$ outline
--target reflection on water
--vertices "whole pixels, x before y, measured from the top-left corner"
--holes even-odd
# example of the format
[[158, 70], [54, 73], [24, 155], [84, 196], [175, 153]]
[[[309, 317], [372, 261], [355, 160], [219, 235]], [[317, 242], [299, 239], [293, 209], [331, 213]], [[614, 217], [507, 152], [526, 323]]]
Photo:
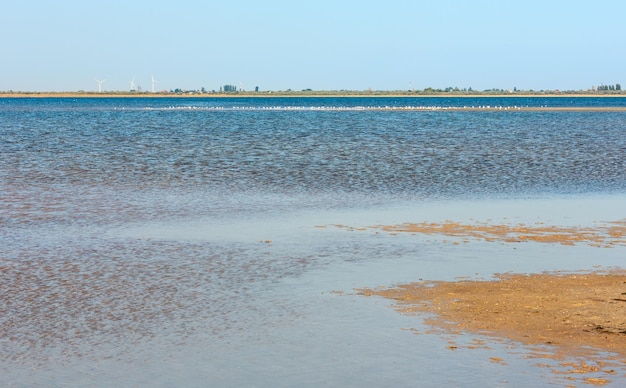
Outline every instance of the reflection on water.
[[[525, 271], [616, 264], [624, 248], [619, 246], [600, 255], [593, 248], [543, 247], [528, 245], [515, 249], [485, 242], [451, 247], [425, 238], [349, 232], [314, 226], [337, 224], [360, 226], [463, 220], [462, 213], [486, 222], [491, 217], [529, 217], [518, 222], [547, 221], [576, 226], [579, 220], [606, 221], [623, 219], [626, 138], [623, 112], [485, 112], [357, 109], [361, 106], [419, 106], [421, 101], [385, 100], [314, 101], [313, 109], [270, 109], [266, 100], [243, 99], [226, 105], [222, 100], [195, 100], [201, 109], [169, 109], [177, 104], [189, 106], [189, 101], [169, 100], [6, 100], [0, 108], [0, 384], [92, 383], [102, 376], [133, 386], [182, 381], [201, 386], [209, 379], [222, 385], [292, 385], [301, 382], [353, 385], [376, 381], [407, 385], [428, 370], [441, 372], [423, 381], [426, 386], [443, 382], [482, 385], [488, 380], [466, 356], [451, 355], [434, 339], [413, 343], [400, 328], [419, 324], [400, 319], [381, 305], [350, 297], [352, 288], [415, 280], [420, 277], [441, 278], [515, 270]], [[542, 382], [545, 376], [527, 373], [528, 364], [519, 358], [504, 369], [489, 364], [490, 377], [506, 374], [523, 383]], [[306, 100], [271, 100], [275, 106], [307, 107]], [[540, 106], [550, 102], [506, 100], [508, 104]], [[542, 208], [521, 198], [549, 199]], [[416, 351], [401, 360], [394, 354], [399, 349]], [[442, 359], [447, 359], [455, 373], [443, 371]], [[574, 204], [563, 211], [564, 197], [574, 198]], [[439, 101], [439, 106], [451, 106], [459, 102]]]

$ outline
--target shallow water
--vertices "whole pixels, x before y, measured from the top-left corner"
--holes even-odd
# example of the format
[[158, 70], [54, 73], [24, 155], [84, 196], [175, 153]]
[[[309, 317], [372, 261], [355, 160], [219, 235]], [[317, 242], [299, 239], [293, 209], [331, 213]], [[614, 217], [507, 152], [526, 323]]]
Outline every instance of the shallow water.
[[[427, 279], [451, 280], [460, 276], [485, 277], [504, 271], [527, 272], [623, 265], [625, 248], [472, 242], [457, 245], [438, 237], [402, 236], [332, 227], [337, 224], [356, 227], [407, 222], [483, 221], [581, 226], [626, 218], [626, 132], [624, 112], [505, 112], [385, 111], [370, 109], [325, 109], [337, 106], [427, 106], [423, 100], [355, 99], [182, 100], [106, 99], [3, 100], [0, 106], [0, 273], [0, 385], [158, 385], [216, 386], [371, 385], [421, 386], [562, 383], [564, 377], [534, 366], [522, 348], [491, 341], [488, 349], [449, 351], [445, 338], [402, 329], [426, 330], [418, 317], [399, 316], [385, 301], [357, 296], [352, 289]], [[510, 105], [566, 103], [562, 100], [508, 101]], [[427, 100], [430, 105], [451, 106], [462, 102]], [[491, 362], [489, 357], [504, 357], [507, 365]], [[597, 105], [595, 98], [569, 103]], [[623, 368], [612, 381], [625, 381]], [[503, 102], [482, 100], [482, 104], [498, 105]], [[299, 109], [265, 109], [274, 106]]]

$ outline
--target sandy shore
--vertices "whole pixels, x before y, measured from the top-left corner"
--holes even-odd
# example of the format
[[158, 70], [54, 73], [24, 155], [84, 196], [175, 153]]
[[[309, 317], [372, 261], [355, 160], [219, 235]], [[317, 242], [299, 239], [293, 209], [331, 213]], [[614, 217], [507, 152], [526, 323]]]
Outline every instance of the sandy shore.
[[230, 93], [170, 93], [160, 92], [156, 93], [108, 92], [15, 92], [11, 93], [0, 92], [0, 98], [178, 98], [214, 98], [271, 97], [284, 98], [293, 97], [297, 98], [312, 97], [346, 97], [383, 98], [387, 97], [396, 98], [518, 98], [610, 98], [620, 97], [626, 98], [626, 93], [620, 94], [524, 94], [520, 93], [512, 94], [445, 94], [424, 94], [387, 92], [371, 93], [358, 92], [353, 93], [333, 92], [316, 92], [304, 93], [280, 92], [252, 92]]
[[[585, 383], [598, 384], [608, 383], [611, 376], [626, 368], [626, 270], [616, 269], [608, 271], [593, 271], [582, 273], [499, 274], [492, 280], [422, 281], [389, 288], [359, 289], [359, 293], [366, 296], [380, 296], [394, 300], [396, 309], [404, 314], [421, 314], [436, 333], [456, 334], [473, 333], [514, 341], [526, 345], [548, 345], [549, 351], [543, 349], [534, 357], [560, 360], [568, 372], [558, 372], [581, 376]], [[603, 249], [626, 245], [626, 221], [622, 220], [597, 227], [561, 227], [538, 225], [466, 225], [454, 222], [409, 224], [369, 227], [394, 234], [407, 233], [446, 236], [467, 242], [477, 239], [505, 243], [518, 243], [526, 241], [572, 245], [582, 243]], [[590, 373], [606, 375], [606, 378], [583, 377]], [[452, 342], [449, 347], [452, 351], [460, 346]], [[506, 362], [501, 357], [493, 362]], [[350, 230], [365, 230], [369, 228], [353, 228]], [[571, 359], [580, 360], [572, 364]]]
[[626, 246], [626, 219], [603, 223], [599, 225], [586, 227], [574, 226], [569, 227], [561, 226], [553, 226], [537, 223], [532, 225], [522, 224], [493, 224], [485, 223], [467, 224], [451, 221], [439, 223], [428, 222], [414, 223], [407, 223], [396, 225], [377, 225], [366, 227], [354, 227], [337, 224], [333, 226], [338, 228], [355, 231], [381, 231], [393, 234], [407, 233], [417, 235], [440, 236], [454, 238], [453, 244], [467, 243], [473, 240], [482, 240], [492, 242], [519, 243], [529, 242], [556, 243], [567, 245], [573, 245], [580, 243], [598, 247]]
[[[426, 318], [425, 323], [446, 333], [468, 332], [506, 338], [527, 345], [552, 345], [553, 352], [543, 352], [535, 357], [564, 360], [563, 366], [568, 367], [571, 374], [579, 374], [605, 372], [606, 378], [587, 382], [602, 384], [610, 381], [610, 376], [617, 373], [614, 366], [621, 365], [622, 370], [626, 364], [626, 271], [616, 270], [608, 273], [565, 274], [553, 273], [525, 275], [517, 274], [498, 275], [494, 281], [419, 282], [388, 289], [359, 290], [365, 296], [377, 295], [395, 300], [398, 311], [412, 314], [421, 313], [434, 314], [432, 318]], [[566, 357], [583, 360], [573, 365]], [[449, 348], [453, 350], [458, 346], [452, 342]], [[492, 361], [505, 362], [504, 358]], [[609, 356], [601, 351], [612, 352]]]

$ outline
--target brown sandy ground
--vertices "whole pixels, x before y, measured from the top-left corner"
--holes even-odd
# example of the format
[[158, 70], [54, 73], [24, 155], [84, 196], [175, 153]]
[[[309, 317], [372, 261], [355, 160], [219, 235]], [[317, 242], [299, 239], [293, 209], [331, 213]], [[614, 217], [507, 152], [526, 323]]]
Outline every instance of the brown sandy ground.
[[393, 234], [406, 233], [420, 235], [441, 236], [457, 238], [456, 245], [459, 241], [468, 242], [472, 240], [499, 241], [499, 242], [516, 243], [528, 242], [559, 243], [565, 245], [574, 245], [578, 243], [585, 243], [589, 245], [601, 247], [626, 246], [626, 220], [620, 220], [605, 223], [602, 225], [590, 227], [577, 227], [549, 226], [539, 223], [532, 225], [518, 224], [514, 225], [481, 223], [471, 224], [466, 224], [450, 221], [439, 223], [424, 222], [420, 223], [408, 223], [397, 225], [378, 225], [366, 227], [353, 227], [337, 224], [332, 226], [353, 231], [380, 230]]
[[[421, 282], [403, 285], [388, 289], [361, 289], [358, 293], [368, 296], [376, 295], [395, 300], [398, 311], [411, 314], [429, 313], [425, 323], [448, 333], [468, 332], [506, 338], [527, 345], [551, 345], [553, 353], [546, 353], [534, 356], [559, 360], [565, 372], [555, 370], [555, 373], [569, 373], [581, 376], [590, 373], [616, 375], [615, 366], [626, 367], [626, 271], [615, 270], [610, 272], [579, 273], [573, 274], [549, 273], [527, 275], [515, 274], [500, 274], [492, 281], [463, 280], [452, 282]], [[586, 378], [585, 382], [599, 384], [610, 382], [607, 377]], [[584, 361], [576, 363], [565, 359], [577, 356]], [[494, 357], [492, 362], [504, 362], [502, 358]], [[612, 355], [602, 354], [597, 351], [612, 351]], [[457, 345], [452, 344], [448, 348], [456, 349]]]
[[[626, 370], [626, 269], [583, 273], [497, 274], [494, 280], [422, 281], [390, 288], [360, 289], [359, 293], [366, 296], [380, 296], [394, 300], [399, 311], [405, 314], [422, 314], [435, 333], [444, 334], [474, 333], [509, 340], [531, 346], [543, 346], [532, 357], [556, 360], [560, 363], [558, 367], [545, 363], [537, 365], [551, 368], [554, 373], [567, 375], [567, 381], [580, 379], [582, 383], [601, 385], [610, 382], [610, 376], [618, 374], [617, 369]], [[568, 244], [583, 243], [606, 248], [625, 245], [626, 219], [597, 227], [582, 228], [578, 227], [484, 225], [466, 225], [454, 222], [409, 224], [370, 227], [392, 233], [408, 233], [447, 236], [464, 239], [480, 239], [507, 243], [529, 241]], [[504, 358], [492, 357], [491, 362], [504, 363]], [[458, 345], [451, 341], [449, 349], [457, 349]], [[349, 230], [366, 230], [369, 228], [352, 228]]]

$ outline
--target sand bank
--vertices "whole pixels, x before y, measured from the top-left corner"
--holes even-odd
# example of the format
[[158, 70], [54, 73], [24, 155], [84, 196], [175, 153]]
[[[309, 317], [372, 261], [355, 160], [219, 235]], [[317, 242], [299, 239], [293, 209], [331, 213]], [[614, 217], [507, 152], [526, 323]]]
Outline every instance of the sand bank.
[[[548, 345], [550, 350], [543, 350], [534, 357], [560, 361], [565, 371], [554, 371], [580, 376], [586, 383], [601, 384], [609, 382], [611, 376], [626, 368], [626, 270], [615, 269], [610, 271], [579, 273], [497, 274], [493, 280], [421, 281], [389, 288], [360, 289], [358, 293], [368, 296], [380, 296], [394, 300], [398, 311], [405, 314], [425, 314], [425, 323], [431, 326], [434, 332], [451, 334], [470, 333], [492, 336], [528, 345]], [[490, 225], [486, 224], [468, 225], [449, 221], [444, 223], [422, 223], [354, 228], [350, 230], [375, 229], [393, 234], [406, 233], [436, 235], [455, 238], [455, 243], [480, 240], [515, 243], [528, 241], [571, 245], [584, 243], [601, 248], [626, 246], [626, 219], [594, 227], [562, 227], [539, 225]], [[594, 373], [607, 376], [600, 378], [583, 376]], [[459, 346], [452, 342], [449, 348], [453, 350]], [[506, 362], [501, 357], [493, 362]], [[571, 358], [579, 359], [578, 363], [572, 363]]]
[[[425, 323], [448, 333], [468, 332], [506, 338], [527, 345], [551, 345], [555, 351], [541, 354], [535, 357], [564, 360], [562, 366], [567, 367], [572, 374], [583, 375], [587, 373], [605, 372], [606, 378], [586, 381], [600, 384], [610, 381], [610, 376], [616, 374], [615, 365], [623, 369], [626, 363], [626, 271], [616, 270], [604, 273], [567, 274], [551, 273], [526, 275], [516, 274], [497, 275], [494, 281], [461, 280], [454, 282], [429, 282], [423, 281], [387, 289], [361, 289], [360, 293], [367, 296], [375, 295], [393, 299], [398, 310], [403, 313], [428, 313]], [[564, 357], [576, 357], [585, 361], [573, 364]], [[456, 349], [457, 345], [451, 344], [449, 349]], [[609, 356], [598, 351], [612, 352]]]
[[586, 227], [573, 226], [569, 227], [559, 226], [550, 226], [539, 223], [533, 225], [519, 224], [514, 225], [481, 223], [467, 224], [451, 221], [439, 223], [426, 222], [416, 223], [407, 223], [396, 225], [379, 225], [364, 227], [353, 227], [337, 224], [332, 226], [339, 228], [358, 231], [379, 230], [393, 234], [406, 233], [418, 235], [443, 236], [455, 238], [454, 244], [467, 243], [473, 240], [481, 240], [493, 242], [521, 243], [528, 242], [559, 243], [565, 245], [574, 245], [579, 242], [594, 246], [601, 247], [626, 246], [626, 219], [604, 223], [598, 226]]

